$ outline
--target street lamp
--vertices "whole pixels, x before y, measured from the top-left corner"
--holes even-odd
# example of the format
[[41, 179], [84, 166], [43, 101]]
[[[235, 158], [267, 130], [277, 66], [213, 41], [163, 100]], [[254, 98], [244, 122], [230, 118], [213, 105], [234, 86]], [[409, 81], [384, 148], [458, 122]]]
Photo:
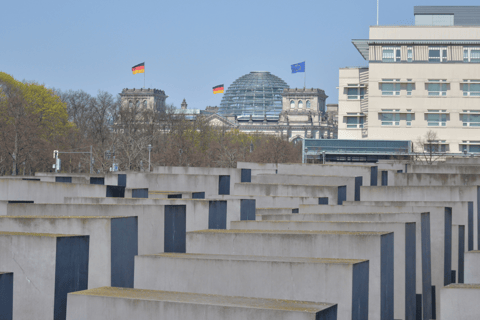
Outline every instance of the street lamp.
[[325, 164], [325, 159], [326, 153], [327, 152], [323, 151], [322, 152], [323, 158], [322, 156], [323, 160], [323, 164]]
[[305, 147], [304, 152], [304, 163], [308, 163], [307, 155], [308, 149], [309, 148]]
[[152, 147], [152, 146], [150, 143], [147, 148], [148, 148], [149, 156], [149, 165], [148, 170], [150, 173], [151, 163], [150, 158]]

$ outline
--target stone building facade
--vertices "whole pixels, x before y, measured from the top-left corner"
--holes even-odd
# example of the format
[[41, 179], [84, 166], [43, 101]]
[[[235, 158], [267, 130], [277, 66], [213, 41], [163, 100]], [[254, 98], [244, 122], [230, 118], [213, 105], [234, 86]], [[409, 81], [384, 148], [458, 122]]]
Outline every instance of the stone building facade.
[[137, 110], [143, 109], [146, 110], [154, 110], [159, 112], [165, 110], [165, 103], [167, 96], [163, 90], [153, 89], [146, 89], [142, 88], [138, 89], [130, 89], [124, 88], [120, 94], [122, 103], [121, 102], [122, 108], [128, 108], [133, 109], [134, 105]]

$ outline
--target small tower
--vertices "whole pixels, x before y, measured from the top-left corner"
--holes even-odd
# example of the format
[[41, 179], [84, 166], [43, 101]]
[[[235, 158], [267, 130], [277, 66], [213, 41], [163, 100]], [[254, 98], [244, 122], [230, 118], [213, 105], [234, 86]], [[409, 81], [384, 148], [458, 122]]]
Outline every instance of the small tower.
[[181, 104], [181, 108], [182, 110], [186, 110], [187, 108], [187, 104], [185, 99], [183, 99], [183, 102]]

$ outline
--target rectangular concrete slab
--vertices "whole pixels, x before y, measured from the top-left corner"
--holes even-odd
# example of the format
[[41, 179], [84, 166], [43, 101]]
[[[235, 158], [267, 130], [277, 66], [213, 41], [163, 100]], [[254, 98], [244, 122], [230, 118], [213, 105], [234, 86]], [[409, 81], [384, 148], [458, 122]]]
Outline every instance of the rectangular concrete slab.
[[324, 231], [348, 231], [353, 232], [357, 231], [364, 232], [394, 232], [394, 260], [395, 268], [394, 272], [395, 300], [395, 319], [404, 319], [415, 320], [416, 270], [416, 228], [415, 223], [395, 222], [361, 222], [309, 221], [238, 221], [232, 223], [232, 229], [263, 230], [290, 230], [297, 231], [301, 230]]
[[337, 320], [336, 305], [310, 302], [251, 298], [164, 291], [104, 287], [69, 294], [68, 301], [67, 320], [120, 320], [143, 319], [194, 320], [221, 320], [225, 319], [234, 320], [254, 319], [265, 320], [275, 319], [288, 320]]
[[248, 230], [204, 230], [187, 233], [187, 253], [224, 254], [295, 257], [324, 258], [369, 259], [369, 319], [393, 319], [394, 298], [393, 294], [394, 286], [393, 261], [393, 232], [354, 232], [326, 231], [290, 231]]
[[473, 320], [479, 319], [480, 311], [480, 284], [452, 284], [445, 287], [440, 290], [441, 309], [437, 319], [446, 320], [452, 319]]
[[[135, 261], [135, 288], [144, 289], [173, 291], [275, 299], [318, 301], [338, 304], [338, 319], [368, 319], [368, 285], [369, 273], [368, 268], [369, 262], [364, 260], [297, 258], [228, 255], [192, 254], [165, 254], [136, 256]], [[155, 277], [150, 276], [155, 273]]]
[[96, 217], [70, 216], [66, 217], [58, 216], [0, 216], [0, 231], [23, 232], [55, 233], [88, 235], [90, 239], [88, 278], [88, 289], [102, 286], [133, 287], [134, 273], [134, 258], [138, 253], [138, 228], [137, 217]]
[[464, 283], [469, 284], [480, 284], [480, 251], [470, 251], [465, 253], [465, 266]]
[[66, 303], [67, 293], [86, 289], [88, 282], [88, 271], [89, 237], [57, 234], [10, 232], [0, 232], [0, 270], [8, 270], [13, 272], [15, 276], [13, 290], [13, 319], [65, 319], [66, 313]]

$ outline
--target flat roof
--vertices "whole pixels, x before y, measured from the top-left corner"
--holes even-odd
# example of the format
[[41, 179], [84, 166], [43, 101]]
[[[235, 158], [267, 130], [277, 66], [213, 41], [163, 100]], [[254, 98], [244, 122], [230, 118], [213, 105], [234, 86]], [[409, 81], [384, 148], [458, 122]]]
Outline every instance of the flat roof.
[[205, 294], [178, 292], [138, 289], [110, 287], [102, 287], [98, 288], [70, 293], [72, 295], [84, 295], [136, 300], [167, 301], [181, 303], [187, 303], [203, 305], [216, 305], [224, 307], [237, 307], [259, 309], [270, 309], [284, 311], [291, 311], [311, 313], [315, 313], [333, 306], [335, 304], [313, 302], [273, 299], [252, 298], [233, 296], [225, 296], [209, 294]]

